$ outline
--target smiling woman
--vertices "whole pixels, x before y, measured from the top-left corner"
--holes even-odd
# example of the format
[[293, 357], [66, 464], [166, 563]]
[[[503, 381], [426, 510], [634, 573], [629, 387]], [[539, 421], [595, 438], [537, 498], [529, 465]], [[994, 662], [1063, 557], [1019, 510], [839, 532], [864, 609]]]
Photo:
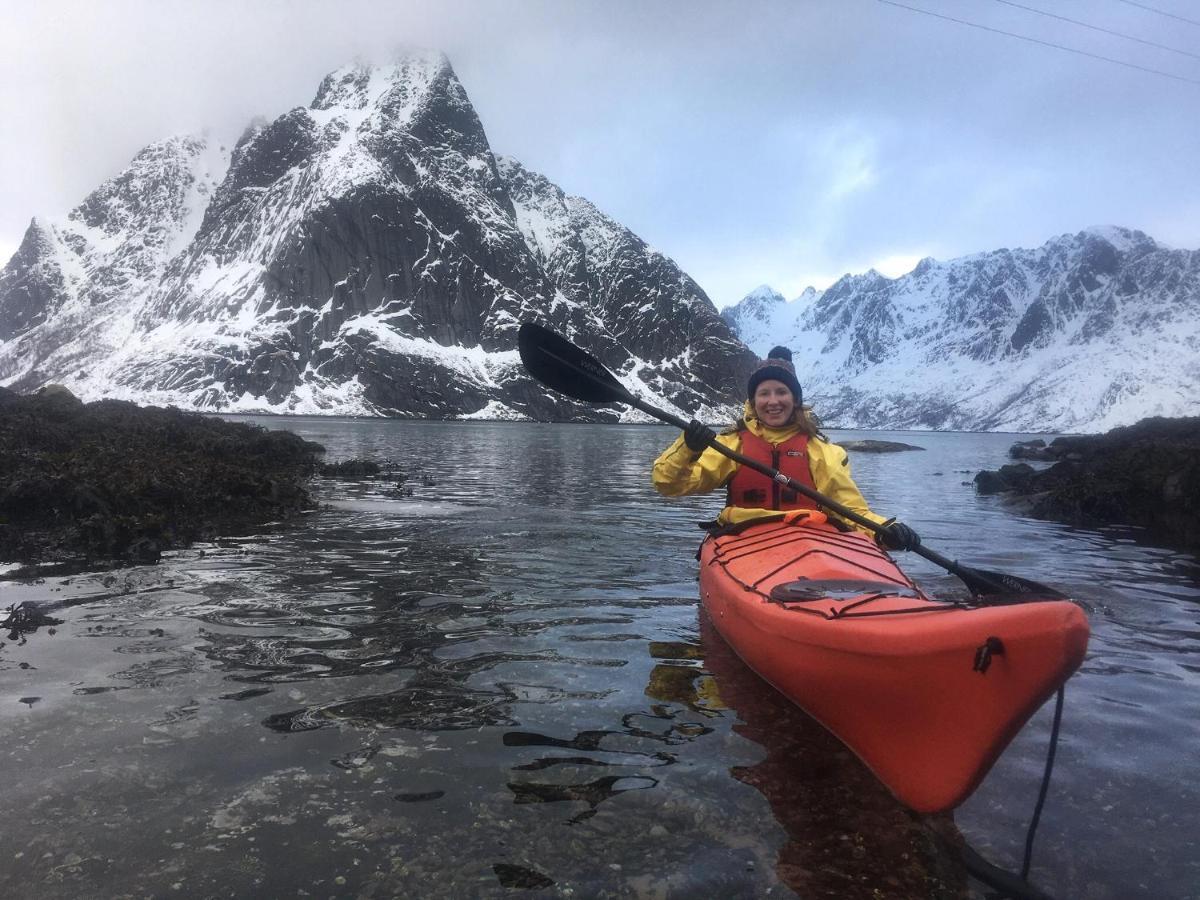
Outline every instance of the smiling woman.
[[[711, 445], [718, 443], [829, 497], [868, 522], [845, 520], [844, 527], [870, 534], [869, 523], [884, 524], [885, 518], [871, 511], [850, 475], [847, 451], [827, 440], [803, 403], [803, 390], [795, 374], [791, 351], [778, 345], [757, 366], [747, 381], [747, 401], [741, 418], [719, 436], [700, 422], [692, 421], [681, 436], [655, 461], [652, 476], [656, 489], [665, 496], [683, 496], [727, 488], [726, 505], [717, 518], [721, 525], [739, 524], [756, 518], [820, 514], [817, 501], [748, 465], [742, 465]], [[897, 522], [877, 533], [880, 543], [891, 549], [912, 549], [921, 543], [914, 530]]]

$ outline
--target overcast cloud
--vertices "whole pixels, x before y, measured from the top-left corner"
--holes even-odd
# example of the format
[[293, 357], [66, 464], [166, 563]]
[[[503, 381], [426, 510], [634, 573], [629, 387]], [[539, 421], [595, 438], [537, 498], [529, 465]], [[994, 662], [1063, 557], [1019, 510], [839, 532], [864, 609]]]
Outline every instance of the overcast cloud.
[[[273, 116], [310, 102], [323, 75], [354, 58], [383, 59], [405, 44], [446, 51], [485, 125], [494, 152], [512, 156], [594, 203], [681, 264], [724, 307], [764, 281], [790, 296], [872, 266], [895, 276], [926, 255], [945, 258], [1002, 247], [1037, 246], [1052, 236], [1103, 223], [1135, 227], [1174, 247], [1200, 248], [1200, 86], [1005, 37], [870, 0], [747, 2], [535, 2], [338, 0], [334, 2], [31, 2], [4, 0], [0, 49], [0, 265], [15, 250], [32, 216], [61, 217], [147, 144], [173, 134], [205, 130], [232, 143], [254, 116]], [[902, 0], [912, 6], [1200, 80], [1200, 28], [1115, 0], [1021, 0], [1027, 5], [1194, 53], [1170, 53], [1033, 14], [993, 0]], [[1200, 21], [1200, 8], [1186, 0], [1153, 0], [1149, 5]]]

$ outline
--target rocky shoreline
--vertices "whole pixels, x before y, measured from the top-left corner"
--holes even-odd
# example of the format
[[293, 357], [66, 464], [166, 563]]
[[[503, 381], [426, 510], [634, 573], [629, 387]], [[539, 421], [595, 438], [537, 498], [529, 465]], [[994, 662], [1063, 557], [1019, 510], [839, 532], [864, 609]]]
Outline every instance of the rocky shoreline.
[[1010, 450], [1010, 457], [1020, 460], [1053, 461], [1052, 466], [1039, 470], [1024, 461], [1006, 465], [995, 471], [981, 471], [974, 477], [977, 490], [984, 494], [1005, 494], [1015, 506], [1035, 517], [1081, 526], [1128, 525], [1143, 527], [1165, 544], [1192, 549], [1200, 548], [1200, 417], [1172, 418], [1155, 417], [1099, 435], [1058, 437], [1048, 445], [1041, 441], [1017, 443]]
[[155, 562], [164, 550], [248, 528], [315, 507], [306, 485], [325, 449], [295, 435], [168, 408], [142, 407], [123, 401], [105, 400], [84, 404], [65, 389], [52, 387], [33, 395], [20, 395], [0, 387], [0, 562], [32, 563], [73, 560], [99, 565]]

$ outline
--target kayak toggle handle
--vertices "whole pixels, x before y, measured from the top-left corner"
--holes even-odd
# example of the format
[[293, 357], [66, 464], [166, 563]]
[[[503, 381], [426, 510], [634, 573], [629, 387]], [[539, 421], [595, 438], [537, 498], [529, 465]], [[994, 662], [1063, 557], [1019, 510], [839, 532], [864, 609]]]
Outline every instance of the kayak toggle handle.
[[1002, 641], [998, 637], [989, 636], [986, 640], [976, 651], [974, 660], [973, 671], [985, 674], [990, 666], [993, 656], [1005, 656], [1005, 649]]

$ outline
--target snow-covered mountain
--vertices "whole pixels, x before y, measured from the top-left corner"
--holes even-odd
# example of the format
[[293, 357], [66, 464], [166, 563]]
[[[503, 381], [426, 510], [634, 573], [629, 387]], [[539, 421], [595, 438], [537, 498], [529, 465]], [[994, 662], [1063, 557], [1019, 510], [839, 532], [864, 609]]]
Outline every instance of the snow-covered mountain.
[[875, 272], [846, 276], [822, 292], [809, 291], [790, 303], [768, 288], [760, 288], [722, 314], [750, 347], [760, 354], [779, 342], [793, 348], [797, 372], [817, 413], [831, 426], [1075, 432], [1101, 431], [1152, 416], [1200, 415], [1200, 252], [1166, 248], [1139, 231], [1105, 226], [1058, 237], [1035, 250], [999, 250], [942, 262], [927, 257], [909, 274], [891, 280]]
[[780, 342], [781, 336], [791, 336], [796, 332], [801, 313], [818, 300], [823, 292], [811, 287], [806, 288], [799, 296], [789, 301], [768, 285], [764, 284], [754, 289], [738, 303], [723, 310], [721, 315], [743, 342], [761, 355]]
[[515, 351], [517, 326], [532, 319], [559, 330], [599, 356], [635, 392], [682, 415], [726, 419], [753, 360], [697, 285], [666, 258], [593, 207], [510, 160], [497, 161], [464, 90], [443, 54], [412, 52], [388, 66], [349, 65], [325, 77], [312, 104], [250, 127], [230, 153], [203, 138], [177, 138], [149, 147], [60, 222], [36, 219], [0, 277], [0, 383], [23, 391], [47, 382], [62, 382], [86, 400], [103, 396], [210, 410], [452, 417], [615, 418], [616, 414], [551, 397], [525, 375]]

